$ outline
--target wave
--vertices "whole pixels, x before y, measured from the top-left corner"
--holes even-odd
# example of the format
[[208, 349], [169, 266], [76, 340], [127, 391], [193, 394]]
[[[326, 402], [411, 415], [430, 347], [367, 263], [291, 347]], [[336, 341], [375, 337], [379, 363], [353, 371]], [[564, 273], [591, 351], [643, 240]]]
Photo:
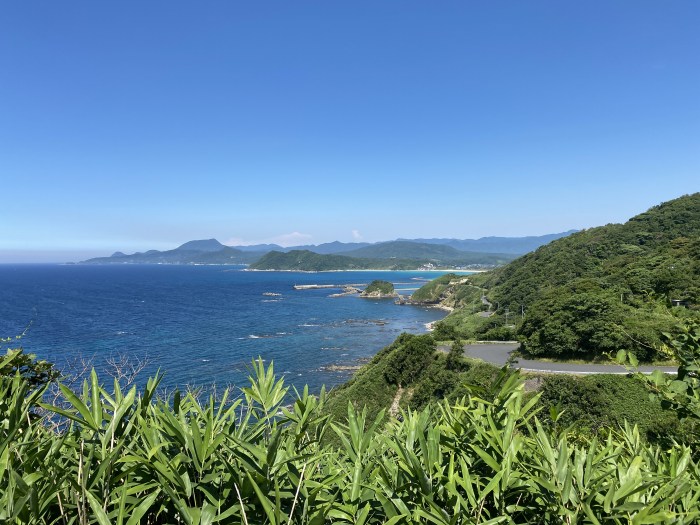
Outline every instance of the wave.
[[277, 338], [282, 337], [288, 335], [292, 335], [288, 332], [278, 332], [274, 334], [261, 334], [263, 335], [251, 334], [246, 337], [248, 338], [237, 338], [240, 339], [256, 339], [273, 338]]

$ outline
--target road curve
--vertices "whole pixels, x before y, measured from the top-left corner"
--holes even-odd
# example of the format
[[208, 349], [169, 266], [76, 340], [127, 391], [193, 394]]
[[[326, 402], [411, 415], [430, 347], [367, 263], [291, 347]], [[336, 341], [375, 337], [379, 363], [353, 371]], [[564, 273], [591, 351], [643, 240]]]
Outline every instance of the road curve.
[[[534, 360], [518, 358], [513, 367], [529, 372], [572, 374], [627, 374], [628, 372], [623, 366], [614, 364], [607, 365], [595, 364], [577, 364]], [[516, 343], [487, 343], [485, 344], [468, 344], [464, 346], [466, 357], [477, 358], [501, 367], [505, 364], [510, 354], [520, 346]], [[657, 367], [644, 365], [637, 369], [643, 373], [649, 373], [657, 369], [667, 373], [677, 373], [677, 367]], [[446, 346], [440, 350], [447, 351]]]

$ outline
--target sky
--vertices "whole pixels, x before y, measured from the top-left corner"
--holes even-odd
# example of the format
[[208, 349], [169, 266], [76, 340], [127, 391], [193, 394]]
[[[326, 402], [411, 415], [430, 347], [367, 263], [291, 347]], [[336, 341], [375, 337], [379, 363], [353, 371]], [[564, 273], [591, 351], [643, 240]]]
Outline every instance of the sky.
[[191, 239], [215, 238], [230, 245], [270, 242], [288, 245], [430, 237], [527, 236], [586, 228], [624, 220], [662, 202], [700, 189], [700, 1], [614, 1], [340, 1], [190, 2], [170, 0], [104, 2], [36, 0], [0, 4], [0, 262], [62, 262], [121, 252], [173, 248]]

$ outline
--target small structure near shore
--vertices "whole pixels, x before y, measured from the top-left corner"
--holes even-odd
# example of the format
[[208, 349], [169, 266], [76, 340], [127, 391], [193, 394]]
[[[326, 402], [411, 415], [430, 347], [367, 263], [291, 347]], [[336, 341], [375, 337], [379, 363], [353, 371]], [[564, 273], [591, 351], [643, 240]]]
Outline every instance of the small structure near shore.
[[328, 297], [341, 297], [345, 296], [358, 294], [362, 292], [361, 291], [360, 289], [353, 286], [346, 286], [341, 289], [344, 290], [340, 293], [337, 293], [329, 295]]

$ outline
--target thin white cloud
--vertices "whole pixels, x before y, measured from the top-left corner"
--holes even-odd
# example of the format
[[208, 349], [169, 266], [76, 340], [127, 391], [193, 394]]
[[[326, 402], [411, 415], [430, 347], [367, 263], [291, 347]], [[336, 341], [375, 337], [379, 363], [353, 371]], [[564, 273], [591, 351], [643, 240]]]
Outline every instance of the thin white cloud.
[[313, 235], [297, 232], [291, 232], [293, 233], [283, 234], [272, 238], [270, 242], [277, 244], [284, 247], [293, 246], [303, 244], [310, 244], [313, 239]]
[[352, 233], [352, 237], [354, 241], [361, 241], [363, 237], [362, 236], [358, 229], [353, 229], [351, 233]]
[[276, 244], [285, 247], [307, 244], [311, 243], [313, 239], [312, 235], [294, 231], [296, 232], [281, 234], [273, 237], [257, 240], [247, 240], [237, 237], [233, 237], [222, 243], [229, 246], [245, 246], [263, 244]]

